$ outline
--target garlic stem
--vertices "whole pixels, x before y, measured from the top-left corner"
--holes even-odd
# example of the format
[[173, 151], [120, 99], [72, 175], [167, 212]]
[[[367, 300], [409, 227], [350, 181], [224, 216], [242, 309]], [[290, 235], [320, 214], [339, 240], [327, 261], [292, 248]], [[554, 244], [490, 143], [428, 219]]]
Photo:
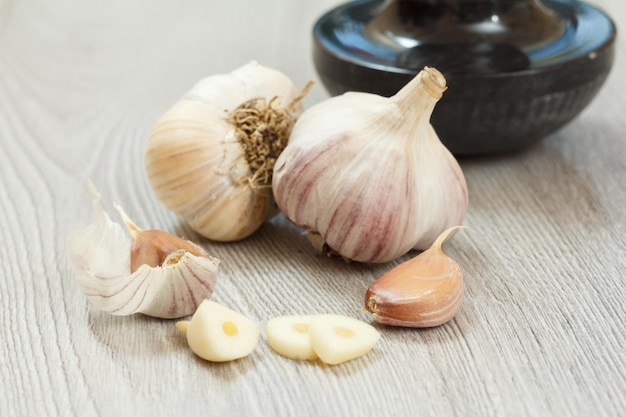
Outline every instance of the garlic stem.
[[[400, 110], [404, 118], [410, 122], [412, 120], [416, 123], [428, 123], [436, 104], [447, 88], [445, 79], [441, 73], [434, 68], [426, 67], [419, 74], [412, 79], [393, 96], [389, 98]], [[415, 131], [415, 127], [410, 128]]]
[[434, 250], [435, 249], [442, 253], [442, 245], [454, 235], [459, 229], [464, 229], [468, 226], [456, 225], [458, 226], [453, 226], [445, 230], [438, 236], [429, 249]]

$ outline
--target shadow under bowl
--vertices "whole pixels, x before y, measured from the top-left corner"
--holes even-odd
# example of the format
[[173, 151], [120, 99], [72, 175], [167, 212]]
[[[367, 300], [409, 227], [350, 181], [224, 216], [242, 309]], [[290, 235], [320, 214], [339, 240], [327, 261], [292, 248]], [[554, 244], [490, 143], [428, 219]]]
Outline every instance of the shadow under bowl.
[[[549, 38], [549, 30], [531, 31], [537, 23], [537, 12], [548, 18], [547, 24], [558, 32], [545, 42], [531, 46], [523, 45], [530, 40], [519, 38], [519, 30], [490, 40], [488, 31], [494, 26], [458, 23], [458, 30], [446, 28], [438, 39], [438, 32], [429, 28], [443, 28], [441, 22], [462, 21], [456, 11], [450, 11], [449, 2], [439, 7], [416, 1], [357, 0], [340, 6], [323, 15], [314, 26], [313, 60], [320, 79], [331, 95], [338, 95], [348, 91], [362, 91], [387, 96], [393, 95], [425, 66], [438, 68], [447, 79], [448, 89], [436, 107], [431, 122], [443, 143], [457, 156], [500, 153], [518, 150], [539, 141], [571, 121], [590, 103], [608, 76], [613, 62], [616, 28], [611, 19], [600, 10], [584, 3], [561, 0], [544, 0], [533, 16], [519, 16], [530, 24], [528, 33], [543, 33]], [[505, 22], [518, 29], [523, 22], [516, 25], [515, 8], [501, 10], [502, 16], [492, 14], [491, 22], [506, 30]]]

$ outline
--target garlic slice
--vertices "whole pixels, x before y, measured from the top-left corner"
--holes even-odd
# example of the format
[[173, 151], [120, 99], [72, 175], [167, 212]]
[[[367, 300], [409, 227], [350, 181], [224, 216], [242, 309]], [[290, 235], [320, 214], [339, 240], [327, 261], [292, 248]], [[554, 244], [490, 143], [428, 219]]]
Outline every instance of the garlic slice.
[[371, 325], [351, 317], [334, 314], [320, 314], [313, 317], [309, 324], [309, 332], [311, 344], [314, 351], [323, 362], [330, 365], [335, 365], [349, 361], [363, 356], [373, 349], [380, 337], [380, 333]]
[[271, 349], [282, 356], [296, 360], [314, 360], [319, 359], [326, 364], [335, 365], [355, 359], [368, 353], [374, 346], [380, 337], [380, 333], [371, 325], [351, 317], [337, 314], [319, 314], [315, 315], [294, 315], [280, 316], [270, 319], [267, 323], [266, 330], [268, 343]]
[[175, 326], [186, 335], [189, 347], [197, 356], [212, 362], [225, 362], [243, 358], [253, 352], [257, 345], [260, 333], [259, 329], [254, 322], [242, 314], [214, 301], [204, 300], [196, 311], [190, 321], [178, 321]]
[[[92, 304], [105, 312], [115, 315], [129, 315], [137, 313], [160, 318], [177, 318], [192, 314], [204, 299], [210, 297], [216, 284], [219, 260], [210, 256], [199, 246], [159, 230], [143, 231], [129, 219], [120, 206], [116, 206], [132, 237], [132, 241], [120, 225], [112, 221], [100, 206], [100, 195], [90, 183], [89, 188], [92, 195], [95, 218], [94, 223], [72, 235], [67, 246], [69, 260], [76, 277], [78, 286]], [[133, 260], [139, 264], [131, 271]], [[142, 261], [150, 259], [151, 265]]]
[[267, 322], [266, 327], [267, 341], [272, 350], [285, 357], [297, 360], [316, 360], [318, 357], [312, 347], [309, 335], [309, 328], [310, 322], [313, 316], [307, 315], [287, 315], [272, 318]]

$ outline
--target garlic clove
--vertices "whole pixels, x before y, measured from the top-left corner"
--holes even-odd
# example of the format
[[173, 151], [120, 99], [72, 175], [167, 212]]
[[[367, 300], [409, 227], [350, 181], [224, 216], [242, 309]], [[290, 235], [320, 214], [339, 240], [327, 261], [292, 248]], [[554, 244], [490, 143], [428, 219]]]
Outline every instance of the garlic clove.
[[372, 326], [359, 320], [346, 316], [331, 314], [320, 314], [312, 317], [309, 323], [309, 332], [311, 344], [313, 349], [319, 358], [326, 364], [335, 365], [355, 359], [369, 353], [380, 338], [380, 333]]
[[132, 241], [119, 224], [112, 222], [100, 205], [100, 195], [90, 183], [95, 219], [94, 223], [82, 230], [75, 232], [69, 239], [67, 248], [70, 264], [76, 276], [78, 286], [92, 304], [104, 311], [114, 315], [128, 315], [137, 313], [160, 318], [176, 318], [192, 314], [200, 303], [211, 295], [216, 284], [219, 260], [210, 256], [200, 247], [162, 231], [151, 230], [146, 233], [133, 224], [120, 207], [116, 206], [133, 237]]
[[365, 308], [372, 313], [375, 320], [381, 323], [395, 326], [412, 327], [434, 327], [445, 323], [453, 318], [461, 306], [464, 293], [464, 283], [461, 271], [458, 265], [454, 260], [443, 253], [441, 246], [459, 227], [451, 227], [440, 235], [430, 248], [411, 259], [400, 264], [376, 280], [368, 289], [365, 296]]
[[306, 92], [300, 93], [291, 80], [279, 71], [251, 62], [227, 74], [212, 75], [201, 80], [155, 123], [147, 141], [145, 162], [148, 179], [156, 195], [165, 206], [185, 219], [192, 228], [207, 238], [218, 241], [233, 241], [245, 238], [258, 229], [263, 222], [278, 213], [271, 190], [272, 169], [276, 158], [286, 145], [294, 122], [302, 111], [300, 100]]
[[431, 113], [446, 87], [445, 78], [435, 68], [425, 68], [393, 97], [387, 98], [372, 94], [351, 92], [321, 102], [303, 112], [293, 128], [289, 143], [276, 162], [272, 184], [276, 203], [288, 219], [306, 231], [308, 236], [328, 252], [359, 262], [380, 263], [395, 259], [413, 249], [426, 249], [444, 229], [463, 222], [468, 206], [467, 186], [460, 165], [440, 141], [429, 121]]
[[266, 332], [268, 344], [272, 350], [281, 355], [288, 358], [298, 360], [316, 360], [318, 357], [312, 347], [309, 335], [309, 326], [312, 316], [306, 315], [290, 315], [276, 317], [269, 320], [266, 325]]
[[142, 230], [129, 218], [120, 206], [116, 204], [115, 206], [119, 213], [132, 239], [131, 248], [131, 272], [135, 272], [140, 266], [145, 265], [152, 267], [170, 264], [178, 260], [177, 255], [182, 255], [186, 252], [196, 256], [205, 257], [209, 255], [199, 246], [192, 242], [183, 239], [160, 230]]
[[205, 300], [200, 305], [189, 322], [176, 323], [177, 328], [186, 334], [187, 339], [190, 349], [198, 356], [206, 360], [214, 362], [224, 362], [242, 358], [250, 354], [255, 348], [258, 342], [260, 332], [256, 324], [246, 317], [239, 313], [213, 301]]

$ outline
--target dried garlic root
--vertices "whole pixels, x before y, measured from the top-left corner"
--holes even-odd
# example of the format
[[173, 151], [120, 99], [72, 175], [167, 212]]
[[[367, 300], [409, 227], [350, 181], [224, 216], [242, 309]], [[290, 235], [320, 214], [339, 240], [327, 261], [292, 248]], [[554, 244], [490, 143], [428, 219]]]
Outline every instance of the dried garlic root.
[[314, 360], [318, 358], [324, 363], [334, 365], [349, 361], [367, 354], [374, 346], [380, 337], [380, 333], [372, 326], [359, 320], [346, 316], [331, 314], [321, 314], [309, 316], [282, 316], [274, 318], [268, 321], [266, 328], [268, 344], [277, 353], [288, 358], [302, 360]]
[[190, 321], [178, 321], [175, 326], [181, 331], [186, 334], [188, 345], [197, 356], [212, 362], [225, 362], [245, 357], [253, 351], [258, 343], [259, 330], [256, 324], [246, 317], [239, 313], [213, 301], [205, 300], [200, 305]]

